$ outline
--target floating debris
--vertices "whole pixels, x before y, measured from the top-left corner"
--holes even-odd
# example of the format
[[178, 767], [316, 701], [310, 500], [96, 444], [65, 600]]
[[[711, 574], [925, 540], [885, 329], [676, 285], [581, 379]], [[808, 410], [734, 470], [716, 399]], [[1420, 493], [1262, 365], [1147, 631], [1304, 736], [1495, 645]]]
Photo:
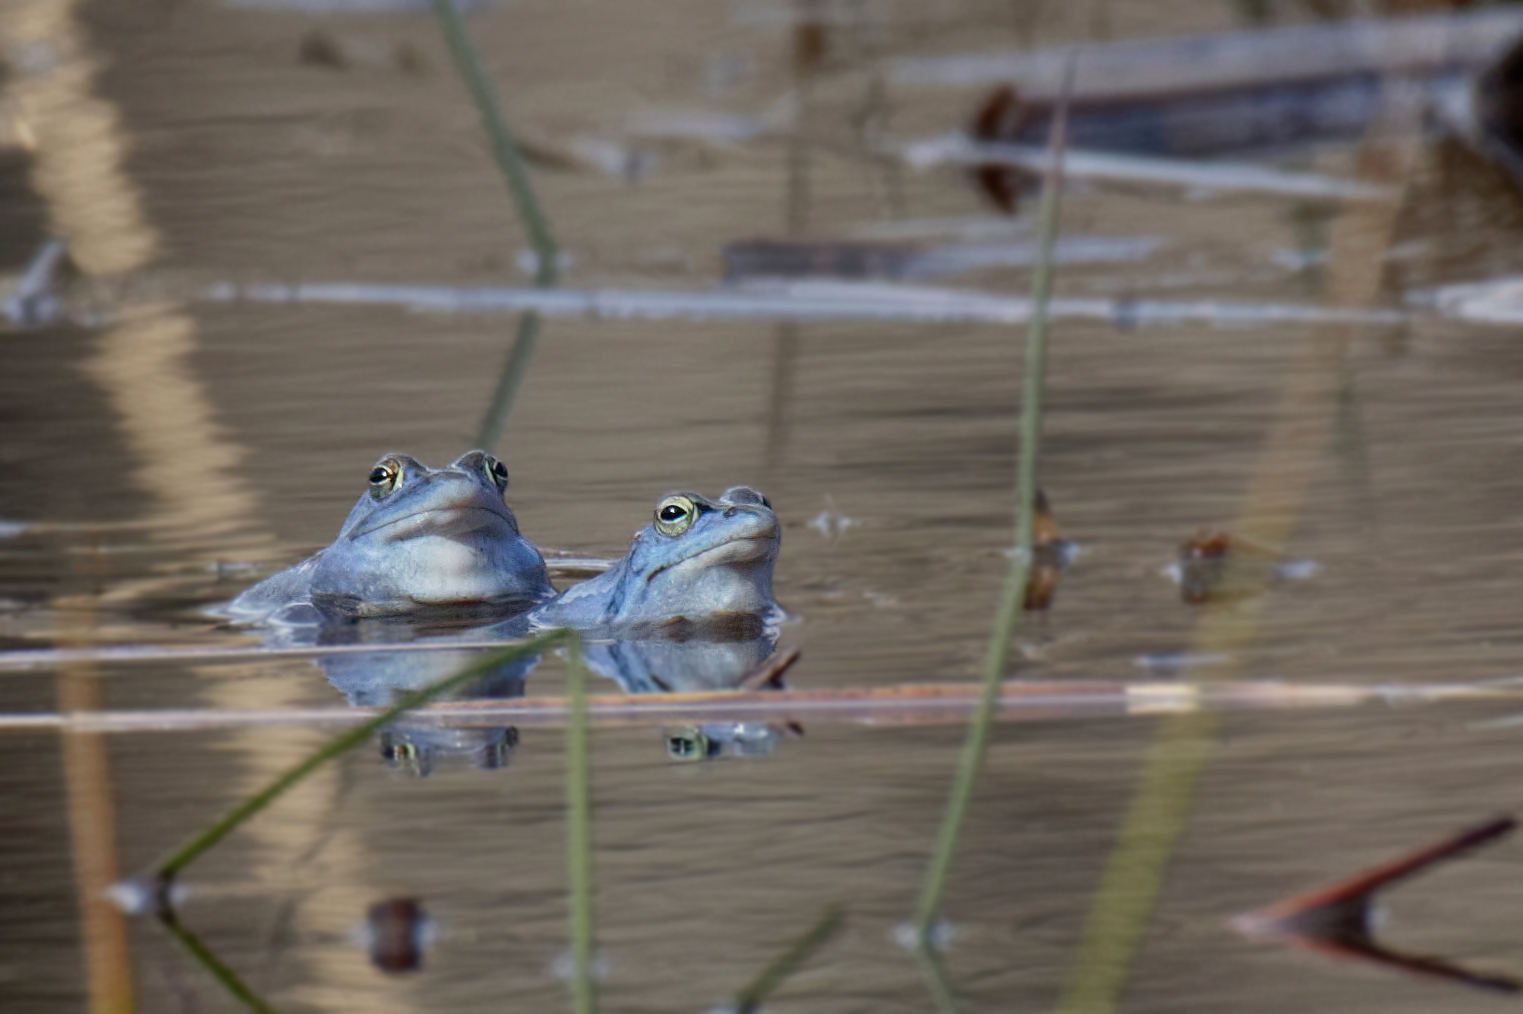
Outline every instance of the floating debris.
[[589, 137], [575, 137], [566, 142], [565, 148], [570, 157], [581, 164], [597, 170], [614, 179], [631, 184], [638, 183], [655, 171], [660, 161], [656, 154], [641, 148]]
[[1176, 675], [1194, 669], [1224, 664], [1231, 661], [1233, 656], [1226, 653], [1207, 653], [1170, 652], [1139, 655], [1133, 659], [1134, 664], [1151, 673], [1158, 675]]
[[[1385, 684], [1366, 681], [1324, 684], [1295, 683], [1269, 680], [1194, 684], [1171, 680], [1107, 681], [1100, 680], [1008, 681], [1000, 687], [999, 718], [1010, 721], [1054, 721], [1245, 709], [1291, 709], [1475, 701], [1515, 702], [1523, 698], [1523, 684], [1514, 679], [1460, 683]], [[831, 690], [695, 691], [601, 695], [588, 697], [588, 719], [602, 726], [761, 722], [765, 723], [938, 724], [963, 723], [982, 697], [980, 685], [942, 683]], [[61, 730], [108, 733], [196, 731], [239, 728], [353, 726], [372, 721], [382, 712], [375, 708], [314, 707], [253, 709], [174, 709], [0, 713], [0, 731]], [[567, 700], [551, 696], [510, 699], [460, 701], [417, 708], [408, 714], [410, 724], [466, 728], [513, 726], [521, 728], [560, 728], [566, 723]]]
[[833, 542], [844, 534], [846, 530], [859, 524], [856, 520], [840, 512], [831, 496], [826, 494], [826, 507], [807, 524], [809, 528], [819, 531], [824, 537]]
[[416, 898], [396, 898], [377, 902], [369, 908], [360, 936], [373, 964], [382, 971], [395, 974], [416, 971], [421, 967], [424, 954], [437, 937], [437, 926], [426, 914]]
[[1377, 892], [1442, 862], [1504, 837], [1517, 826], [1514, 817], [1497, 818], [1465, 830], [1391, 862], [1361, 872], [1344, 881], [1237, 916], [1229, 923], [1236, 931], [1254, 939], [1291, 944], [1339, 958], [1372, 963], [1419, 975], [1446, 979], [1474, 987], [1506, 993], [1518, 993], [1523, 985], [1511, 978], [1474, 972], [1441, 959], [1409, 955], [1388, 949], [1374, 939], [1373, 901]]
[[1033, 184], [1040, 143], [1054, 118], [1061, 70], [1073, 61], [1098, 72], [1081, 74], [1068, 113], [1073, 148], [1069, 176], [1178, 185], [1210, 190], [1253, 190], [1348, 200], [1380, 195], [1358, 183], [1250, 167], [1178, 160], [1281, 154], [1329, 142], [1356, 143], [1396, 107], [1406, 106], [1401, 120], [1431, 132], [1452, 134], [1523, 183], [1523, 118], [1518, 115], [1523, 84], [1523, 18], [1515, 10], [1490, 10], [1463, 14], [1379, 19], [974, 57], [902, 62], [896, 69], [898, 79], [996, 86], [979, 107], [967, 134], [908, 145], [900, 154], [914, 166], [950, 161], [968, 163], [981, 189], [1007, 214]]
[[1510, 325], [1523, 324], [1523, 277], [1511, 276], [1484, 282], [1456, 284], [1408, 293], [1405, 301], [1412, 306], [1432, 309], [1449, 318], [1475, 323]]
[[1078, 69], [1072, 88], [1070, 115], [1076, 123], [1094, 101], [1222, 90], [1293, 81], [1314, 81], [1361, 73], [1379, 77], [1429, 77], [1480, 69], [1495, 61], [1523, 29], [1523, 12], [1505, 7], [1489, 7], [1460, 13], [1396, 18], [1363, 18], [1279, 28], [965, 55], [899, 59], [890, 64], [889, 79], [895, 85], [988, 86], [1009, 85], [1028, 101], [1050, 102], [1059, 94], [1068, 65], [1077, 59]]
[[737, 143], [790, 129], [796, 115], [796, 104], [791, 96], [786, 96], [760, 115], [732, 114], [699, 110], [650, 110], [633, 113], [623, 122], [623, 132], [629, 136], [678, 140], [702, 140], [714, 142]]
[[383, 70], [414, 74], [423, 72], [426, 68], [425, 61], [416, 48], [407, 42], [399, 42], [377, 37], [338, 35], [323, 29], [313, 29], [303, 36], [298, 46], [296, 59], [299, 64], [331, 71], [346, 72], [357, 69]]
[[[1345, 200], [1389, 200], [1395, 196], [1391, 189], [1354, 180], [1309, 173], [1284, 171], [1246, 163], [1168, 158], [1112, 153], [1088, 149], [1070, 149], [1065, 157], [1065, 175], [1070, 178], [1137, 184], [1160, 184], [1203, 192], [1254, 192], [1297, 197]], [[962, 133], [956, 132], [899, 145], [893, 152], [913, 169], [922, 170], [943, 164], [973, 166], [980, 172], [979, 179], [999, 206], [1014, 209], [1015, 193], [1003, 194], [1002, 190], [1010, 181], [996, 182], [991, 191], [987, 174], [999, 166], [1035, 172], [1045, 163], [1045, 150], [1039, 146], [1007, 143], [982, 143]]]
[[68, 247], [62, 240], [50, 239], [43, 244], [33, 256], [11, 294], [0, 305], [0, 309], [13, 326], [24, 329], [41, 328], [57, 322], [61, 315], [61, 307], [56, 291], [57, 285], [68, 266]]
[[[835, 278], [839, 279], [910, 278], [960, 274], [989, 268], [1034, 266], [1041, 252], [1036, 241], [955, 245], [924, 249], [904, 244], [839, 241], [825, 242], [774, 240], [747, 240], [728, 244], [720, 251], [726, 265], [724, 281], [732, 283], [761, 278]], [[1167, 244], [1163, 237], [1069, 237], [1056, 240], [1052, 256], [1053, 263], [1070, 264], [1133, 262], [1143, 260]]]
[[1222, 530], [1206, 526], [1197, 530], [1193, 537], [1181, 545], [1177, 560], [1162, 572], [1180, 586], [1182, 601], [1192, 604], [1231, 600], [1254, 594], [1261, 590], [1263, 577], [1285, 580], [1304, 580], [1316, 574], [1321, 567], [1313, 560], [1284, 558], [1272, 549], [1240, 536], [1233, 536]]
[[[901, 285], [801, 280], [728, 286], [709, 290], [588, 290], [339, 283], [255, 284], [220, 283], [201, 292], [205, 301], [399, 307], [418, 312], [465, 314], [504, 314], [534, 310], [547, 316], [613, 319], [769, 321], [819, 322], [840, 320], [957, 323], [1021, 324], [1030, 321], [1031, 300], [966, 290]], [[1367, 310], [1297, 304], [1249, 303], [1058, 297], [1048, 301], [1046, 313], [1049, 319], [1092, 320], [1127, 327], [1197, 322], [1221, 326], [1340, 323], [1398, 325], [1411, 318], [1397, 310]]]
[[957, 935], [957, 927], [952, 923], [943, 919], [938, 919], [931, 924], [924, 936], [914, 923], [908, 922], [897, 924], [890, 933], [890, 940], [906, 950], [915, 951], [924, 944], [929, 946], [935, 952], [945, 952]]
[[190, 886], [177, 881], [168, 885], [167, 895], [162, 898], [160, 890], [151, 879], [144, 877], [134, 877], [117, 881], [105, 890], [105, 897], [125, 915], [136, 917], [156, 912], [164, 903], [171, 908], [178, 908], [191, 897], [192, 893]]
[[1054, 518], [1044, 491], [1037, 489], [1033, 522], [1033, 559], [1024, 594], [1023, 606], [1026, 611], [1045, 611], [1050, 608], [1059, 579], [1076, 557], [1076, 546], [1062, 537]]
[[[532, 278], [536, 276], [539, 270], [539, 254], [533, 249], [526, 248], [519, 250], [515, 257], [515, 264], [524, 275]], [[559, 250], [554, 255], [556, 274], [563, 274], [575, 263], [576, 257], [571, 251]]]

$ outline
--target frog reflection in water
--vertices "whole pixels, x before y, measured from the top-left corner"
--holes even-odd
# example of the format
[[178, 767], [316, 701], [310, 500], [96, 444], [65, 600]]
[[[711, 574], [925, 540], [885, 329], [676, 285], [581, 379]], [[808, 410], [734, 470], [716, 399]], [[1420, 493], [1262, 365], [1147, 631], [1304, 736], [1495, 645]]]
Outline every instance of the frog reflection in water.
[[783, 616], [772, 595], [772, 573], [780, 542], [780, 526], [768, 500], [750, 487], [732, 487], [713, 502], [695, 493], [669, 494], [658, 503], [651, 523], [637, 532], [627, 554], [608, 571], [571, 588], [528, 615], [535, 628], [572, 627], [590, 636], [675, 637], [703, 636], [703, 631], [740, 625], [758, 636]]
[[[534, 628], [573, 627], [589, 639], [583, 652], [590, 669], [617, 682], [628, 693], [730, 689], [773, 652], [780, 610], [773, 598], [771, 579], [779, 543], [779, 526], [767, 500], [754, 490], [737, 486], [713, 502], [690, 493], [667, 496], [658, 505], [653, 523], [638, 533], [627, 555], [607, 572], [576, 586], [531, 613], [471, 629], [426, 629], [402, 620], [339, 620], [310, 604], [284, 609], [272, 634], [289, 643], [321, 644], [413, 640], [492, 640], [522, 637]], [[317, 659], [330, 680], [354, 705], [385, 706], [400, 691], [417, 688], [449, 675], [480, 657], [478, 648], [445, 651], [333, 655]], [[477, 768], [505, 766], [518, 736], [511, 728], [452, 728], [405, 716], [383, 733], [382, 752], [394, 766], [422, 775], [446, 758], [464, 756]], [[723, 753], [752, 754], [771, 752], [779, 731], [761, 724], [720, 722], [667, 733], [668, 753], [678, 760], [702, 759]], [[459, 696], [502, 698], [522, 696], [525, 678], [539, 660], [537, 656], [502, 666]]]
[[242, 621], [280, 620], [281, 610], [311, 604], [326, 614], [343, 617], [397, 616], [437, 610], [499, 613], [523, 608], [553, 596], [541, 554], [519, 534], [516, 518], [503, 500], [508, 483], [508, 469], [490, 454], [474, 449], [444, 468], [432, 469], [404, 454], [388, 454], [369, 473], [369, 489], [360, 496], [333, 543], [308, 559], [251, 587], [225, 607], [230, 618]]
[[[421, 778], [440, 765], [459, 766], [462, 759], [474, 768], [489, 770], [507, 767], [518, 740], [517, 728], [496, 725], [445, 725], [408, 712], [387, 726], [380, 734], [380, 752], [391, 768]], [[392, 705], [399, 694], [429, 686], [483, 660], [482, 649], [414, 651], [326, 655], [315, 660], [331, 683], [353, 706], [382, 708]], [[409, 640], [436, 644], [447, 640], [481, 640], [479, 629], [422, 629], [393, 620], [364, 620], [338, 626], [328, 624], [316, 632], [319, 643], [395, 643]], [[447, 696], [449, 700], [518, 698], [524, 695], [526, 678], [541, 659], [538, 653], [499, 664]]]

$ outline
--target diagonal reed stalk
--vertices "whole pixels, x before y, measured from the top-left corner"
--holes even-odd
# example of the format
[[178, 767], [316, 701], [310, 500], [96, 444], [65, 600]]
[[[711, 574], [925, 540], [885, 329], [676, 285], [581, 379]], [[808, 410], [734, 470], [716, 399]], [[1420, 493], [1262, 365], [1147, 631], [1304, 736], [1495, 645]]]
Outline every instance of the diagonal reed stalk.
[[587, 715], [586, 670], [582, 659], [579, 639], [569, 644], [567, 681], [568, 715], [567, 736], [567, 853], [572, 966], [571, 987], [575, 1014], [592, 1014], [598, 1007], [593, 973], [594, 945], [592, 893], [591, 791], [590, 786], [589, 725]]
[[157, 868], [155, 875], [160, 913], [170, 909], [169, 888], [175, 878], [185, 867], [322, 765], [368, 740], [370, 735], [405, 712], [418, 707], [500, 665], [562, 643], [575, 643], [576, 634], [559, 629], [492, 654], [452, 675], [416, 690], [400, 695], [395, 703], [368, 720], [342, 733], [257, 793], [237, 805], [213, 823], [188, 839]]
[[1046, 307], [1051, 294], [1053, 271], [1053, 249], [1058, 231], [1063, 158], [1066, 143], [1067, 99], [1073, 72], [1071, 63], [1061, 99], [1054, 117], [1049, 138], [1049, 162], [1044, 176], [1040, 206], [1040, 249], [1032, 280], [1032, 310], [1027, 339], [1018, 469], [1016, 546], [985, 660], [981, 696], [966, 735], [953, 788], [947, 802], [933, 858], [925, 876], [912, 922], [919, 950], [931, 950], [931, 930], [939, 912], [947, 878], [974, 788], [987, 751], [988, 738], [1010, 647], [1020, 623], [1025, 589], [1031, 565], [1047, 342]]
[[755, 978], [737, 993], [731, 1008], [734, 1014], [756, 1014], [767, 997], [839, 931], [844, 919], [844, 913], [839, 906], [832, 905], [826, 909], [811, 927], [759, 973]]
[[172, 911], [161, 911], [159, 917], [162, 924], [169, 933], [194, 960], [204, 968], [233, 997], [256, 1014], [275, 1014], [275, 1010], [255, 992], [198, 937], [179, 921]]
[[[558, 248], [532, 187], [523, 154], [502, 116], [492, 87], [486, 76], [454, 0], [433, 0], [433, 5], [455, 65], [476, 106], [491, 147], [492, 156], [502, 174], [536, 257], [534, 284], [540, 288], [555, 288], [558, 278]], [[522, 314], [514, 342], [477, 436], [477, 446], [492, 448], [499, 439], [534, 352], [542, 322], [540, 314], [532, 310]]]

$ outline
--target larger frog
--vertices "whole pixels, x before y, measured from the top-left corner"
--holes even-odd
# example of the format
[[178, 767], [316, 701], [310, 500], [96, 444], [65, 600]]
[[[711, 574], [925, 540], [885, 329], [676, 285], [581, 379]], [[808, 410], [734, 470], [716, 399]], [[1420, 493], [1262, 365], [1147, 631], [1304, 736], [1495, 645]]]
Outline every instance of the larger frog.
[[652, 522], [636, 533], [627, 554], [609, 570], [571, 588], [529, 614], [532, 625], [539, 628], [572, 627], [592, 636], [687, 636], [721, 626], [741, 626], [753, 636], [782, 616], [772, 592], [772, 574], [779, 547], [780, 526], [768, 500], [753, 488], [733, 487], [713, 501], [694, 493], [671, 493], [657, 504]]
[[314, 608], [326, 615], [344, 617], [397, 616], [444, 610], [503, 612], [525, 608], [554, 595], [540, 552], [520, 535], [515, 517], [504, 500], [509, 474], [502, 462], [480, 450], [469, 451], [445, 468], [433, 469], [404, 454], [385, 454], [368, 474], [368, 489], [361, 494], [333, 543], [308, 559], [249, 588], [225, 608], [226, 615], [241, 621], [265, 620], [286, 609]]

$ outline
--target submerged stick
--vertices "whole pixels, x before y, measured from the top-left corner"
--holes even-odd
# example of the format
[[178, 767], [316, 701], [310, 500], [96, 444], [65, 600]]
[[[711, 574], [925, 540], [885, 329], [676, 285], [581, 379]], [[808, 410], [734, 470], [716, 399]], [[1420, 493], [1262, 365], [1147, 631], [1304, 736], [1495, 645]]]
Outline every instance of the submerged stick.
[[400, 715], [500, 665], [566, 641], [575, 636], [564, 631], [555, 631], [490, 655], [482, 660], [425, 687], [399, 695], [398, 702], [351, 729], [344, 732], [261, 790], [191, 837], [164, 861], [155, 872], [160, 911], [169, 908], [168, 888], [180, 871], [219, 842], [230, 833], [320, 766], [364, 742], [377, 730]]
[[837, 933], [843, 923], [844, 913], [840, 906], [832, 905], [826, 909], [811, 927], [759, 973], [755, 978], [737, 993], [731, 1009], [734, 1014], [756, 1014], [767, 997]]
[[[433, 5], [457, 69], [470, 92], [491, 145], [492, 155], [502, 174], [536, 256], [534, 283], [539, 289], [555, 288], [559, 269], [559, 250], [531, 185], [523, 154], [501, 115], [492, 86], [483, 71], [454, 0], [433, 0]], [[514, 342], [477, 435], [476, 445], [491, 448], [499, 439], [534, 352], [542, 322], [539, 312], [531, 309], [522, 314]]]
[[[352, 283], [221, 283], [203, 290], [200, 297], [211, 302], [237, 301], [362, 306], [394, 306], [416, 312], [475, 314], [519, 312], [533, 307], [547, 316], [611, 319], [718, 321], [884, 321], [938, 324], [1029, 324], [1035, 311], [1031, 300], [962, 289], [865, 282], [783, 281], [720, 287], [708, 290], [559, 290]], [[1241, 303], [1213, 300], [1169, 300], [1058, 297], [1050, 300], [1043, 309], [1047, 319], [1093, 320], [1121, 327], [1199, 323], [1235, 327], [1258, 325], [1334, 323], [1396, 325], [1409, 322], [1413, 315], [1396, 310], [1267, 303]]]
[[[1099, 151], [1084, 151], [1065, 154], [1065, 175], [1075, 178], [1135, 185], [1149, 184], [1224, 192], [1244, 192], [1336, 200], [1389, 200], [1394, 196], [1391, 189], [1354, 179], [1279, 170], [1242, 162], [1210, 161]], [[913, 169], [922, 170], [941, 164], [968, 165], [1000, 165], [1032, 170], [1040, 169], [1045, 159], [1043, 149], [1021, 144], [975, 141], [965, 135], [955, 133], [908, 143], [894, 153]]]
[[593, 966], [594, 935], [592, 901], [591, 791], [585, 667], [582, 660], [579, 640], [569, 645], [567, 680], [567, 852], [571, 941], [573, 1010], [578, 1014], [592, 1014], [597, 1006]]
[[[1120, 682], [1076, 678], [1058, 681], [1004, 681], [999, 690], [997, 717], [1014, 721], [1090, 720], [1102, 717], [1147, 717], [1203, 711], [1275, 710], [1474, 701], [1518, 702], [1523, 696], [1523, 682], [1516, 678], [1468, 683], [1392, 684], [1369, 683], [1299, 684], [1267, 680], [1185, 684], [1173, 679]], [[980, 683], [940, 683], [809, 691], [768, 689], [627, 695], [614, 693], [587, 698], [589, 720], [599, 727], [623, 727], [683, 721], [808, 721], [821, 724], [915, 725], [963, 723], [982, 699]], [[196, 731], [239, 728], [349, 726], [366, 721], [378, 712], [370, 708], [336, 707], [256, 709], [169, 709], [0, 714], [0, 732], [70, 731], [124, 733]], [[535, 697], [458, 701], [415, 709], [408, 721], [435, 727], [480, 728], [503, 725], [539, 728], [564, 728], [570, 711], [566, 698]]]
[[920, 949], [930, 950], [930, 931], [939, 911], [946, 880], [976, 782], [986, 755], [988, 737], [1002, 683], [1010, 646], [1019, 627], [1032, 558], [1037, 467], [1041, 430], [1047, 334], [1045, 307], [1051, 294], [1053, 272], [1052, 253], [1058, 228], [1067, 115], [1066, 103], [1059, 103], [1049, 139], [1050, 160], [1042, 187], [1039, 240], [1042, 252], [1037, 261], [1032, 283], [1032, 312], [1027, 339], [1017, 486], [1016, 546], [985, 660], [982, 692], [960, 756], [956, 779], [947, 803], [933, 858], [926, 874], [912, 920]]

